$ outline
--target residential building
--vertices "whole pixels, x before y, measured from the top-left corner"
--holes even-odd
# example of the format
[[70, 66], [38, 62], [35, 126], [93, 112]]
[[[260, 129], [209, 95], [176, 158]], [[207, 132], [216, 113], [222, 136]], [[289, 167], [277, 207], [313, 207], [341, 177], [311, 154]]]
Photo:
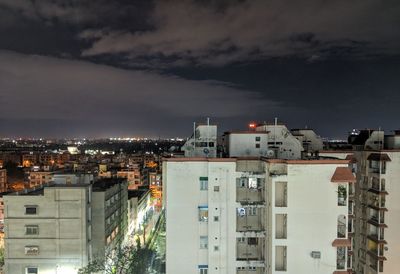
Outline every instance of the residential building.
[[5, 169], [0, 169], [0, 192], [6, 192], [8, 188], [7, 181], [7, 170]]
[[93, 192], [92, 197], [93, 201], [92, 212], [93, 225], [92, 230], [92, 237], [93, 255], [95, 258], [100, 257], [114, 248], [117, 243], [122, 243], [127, 232], [128, 224], [128, 213], [127, 209], [128, 203], [128, 185], [125, 179], [111, 178], [113, 179], [100, 179], [93, 184]]
[[128, 183], [128, 189], [132, 190], [136, 189], [140, 186], [142, 185], [141, 182], [141, 176], [140, 169], [138, 168], [133, 168], [131, 169], [122, 169], [121, 171], [117, 171], [117, 178], [123, 178], [127, 179]]
[[3, 196], [5, 207], [5, 263], [4, 268], [6, 273], [20, 274], [33, 273], [76, 273], [79, 268], [85, 266], [91, 258], [91, 213], [91, 185], [53, 185], [32, 191], [28, 191]]
[[349, 187], [355, 180], [349, 166], [350, 160], [321, 159], [317, 160], [287, 160], [260, 158], [192, 158], [167, 158], [163, 164], [164, 205], [166, 212], [166, 268], [167, 274], [183, 273], [188, 274], [233, 274], [289, 273], [304, 274], [348, 273], [349, 254], [348, 249], [351, 245], [348, 230], [348, 195]]
[[400, 138], [399, 131], [395, 131], [394, 135], [387, 135], [383, 138], [383, 131], [368, 131], [371, 133], [369, 138], [364, 138], [366, 143], [358, 142], [353, 146], [358, 150], [354, 152], [354, 156], [357, 162], [357, 182], [355, 190], [355, 215], [354, 230], [355, 234], [354, 241], [354, 271], [358, 274], [375, 274], [379, 273], [390, 274], [394, 274], [399, 272], [400, 253], [400, 238], [398, 232], [400, 229], [400, 186], [398, 182], [400, 175]]
[[123, 241], [127, 227], [127, 182], [122, 179], [103, 179], [91, 184], [58, 184], [50, 183], [37, 188], [24, 190], [24, 191], [3, 196], [4, 201], [5, 219], [4, 229], [5, 233], [5, 273], [21, 274], [32, 273], [63, 273], [74, 274], [91, 260], [101, 258], [119, 243]]
[[53, 180], [53, 172], [45, 171], [31, 171], [30, 173], [29, 171], [28, 182], [28, 188], [32, 188], [40, 186], [44, 184], [46, 184]]
[[207, 124], [202, 124], [194, 125], [193, 134], [185, 143], [182, 148], [185, 154], [185, 157], [210, 157], [212, 158], [217, 156], [217, 125], [211, 125], [208, 120]]

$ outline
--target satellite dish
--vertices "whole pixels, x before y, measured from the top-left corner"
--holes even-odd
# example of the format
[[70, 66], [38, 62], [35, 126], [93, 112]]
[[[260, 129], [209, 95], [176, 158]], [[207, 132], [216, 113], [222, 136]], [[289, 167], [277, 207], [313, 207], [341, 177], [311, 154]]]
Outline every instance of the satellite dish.
[[204, 148], [203, 151], [207, 156], [209, 153], [210, 152], [208, 148]]
[[275, 154], [274, 150], [268, 150], [267, 153], [267, 157], [272, 158], [276, 155]]

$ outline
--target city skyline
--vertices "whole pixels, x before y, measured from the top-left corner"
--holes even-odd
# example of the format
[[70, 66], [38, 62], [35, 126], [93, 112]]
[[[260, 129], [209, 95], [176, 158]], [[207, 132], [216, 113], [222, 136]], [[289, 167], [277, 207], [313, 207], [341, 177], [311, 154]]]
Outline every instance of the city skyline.
[[397, 73], [400, 67], [400, 40], [398, 36], [400, 5], [397, 1], [337, 1], [321, 5], [320, 1], [309, 1], [307, 5], [282, 1], [155, 1], [112, 1], [51, 1], [31, 2], [0, 0], [0, 59], [0, 130], [2, 136], [63, 137], [158, 136], [164, 137], [186, 136], [192, 122], [211, 117], [213, 121], [230, 129], [244, 129], [249, 121], [272, 121], [275, 116], [292, 128], [310, 127], [323, 137], [344, 138], [352, 128], [383, 128], [387, 131], [398, 129], [396, 117], [400, 97], [396, 91], [400, 83]]

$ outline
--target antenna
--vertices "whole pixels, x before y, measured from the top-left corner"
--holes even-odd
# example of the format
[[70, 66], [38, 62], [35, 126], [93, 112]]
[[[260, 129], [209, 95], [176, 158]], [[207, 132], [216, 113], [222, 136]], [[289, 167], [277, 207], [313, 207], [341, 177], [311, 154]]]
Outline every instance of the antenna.
[[275, 123], [274, 132], [274, 147], [276, 147], [276, 132], [277, 122], [278, 118], [276, 116], [275, 118], [274, 121], [275, 119], [274, 125]]
[[207, 144], [207, 152], [206, 154], [208, 158], [208, 154], [210, 150], [209, 150], [210, 134], [210, 119], [211, 118], [207, 117], [207, 140], [206, 138]]
[[193, 125], [193, 131], [194, 145], [194, 150], [195, 152], [196, 144], [196, 122], [194, 122]]

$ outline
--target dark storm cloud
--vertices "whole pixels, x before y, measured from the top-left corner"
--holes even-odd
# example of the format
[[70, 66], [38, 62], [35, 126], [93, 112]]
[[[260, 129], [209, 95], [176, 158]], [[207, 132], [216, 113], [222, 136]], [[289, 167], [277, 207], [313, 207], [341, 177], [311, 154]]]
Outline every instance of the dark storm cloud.
[[58, 120], [62, 124], [74, 124], [82, 130], [89, 124], [94, 124], [98, 126], [97, 133], [101, 132], [111, 134], [115, 131], [120, 131], [123, 127], [130, 128], [132, 134], [136, 132], [131, 126], [137, 124], [144, 126], [147, 122], [152, 122], [146, 125], [147, 129], [156, 128], [162, 124], [164, 134], [168, 128], [168, 122], [173, 126], [175, 117], [186, 117], [190, 122], [190, 117], [207, 116], [226, 118], [233, 118], [249, 112], [262, 112], [264, 108], [279, 109], [279, 104], [260, 97], [257, 93], [247, 92], [233, 88], [223, 82], [209, 81], [192, 81], [173, 76], [166, 76], [144, 71], [130, 71], [86, 62], [70, 61], [54, 58], [35, 56], [29, 56], [0, 51], [0, 76], [1, 90], [0, 101], [1, 105], [0, 114], [1, 119], [15, 121], [42, 121], [38, 124], [39, 129], [44, 121]]
[[221, 123], [222, 129], [240, 129], [250, 120], [271, 120], [277, 116], [291, 127], [311, 126], [325, 136], [342, 136], [352, 127], [383, 127], [389, 130], [398, 127], [400, 52], [400, 0], [339, 0], [335, 1], [315, 0], [300, 1], [278, 0], [147, 0], [140, 1], [122, 0], [0, 0], [0, 135], [71, 136], [99, 136], [139, 134], [157, 136], [188, 135], [192, 121], [209, 116]]
[[153, 28], [146, 31], [134, 32], [123, 29], [95, 29], [82, 31], [80, 38], [93, 41], [93, 45], [83, 51], [83, 56], [123, 53], [134, 62], [140, 56], [156, 56], [174, 66], [195, 64], [210, 65], [223, 65], [235, 62], [257, 60], [264, 58], [287, 56], [302, 56], [314, 61], [335, 55], [363, 58], [367, 56], [379, 54], [392, 54], [398, 52], [400, 43], [399, 31], [400, 27], [400, 3], [396, 0], [382, 1], [378, 0], [332, 1], [311, 0], [305, 1], [274, 0], [224, 1], [225, 5], [220, 5], [221, 1], [185, 1], [172, 0], [168, 1], [156, 1], [151, 17]]

